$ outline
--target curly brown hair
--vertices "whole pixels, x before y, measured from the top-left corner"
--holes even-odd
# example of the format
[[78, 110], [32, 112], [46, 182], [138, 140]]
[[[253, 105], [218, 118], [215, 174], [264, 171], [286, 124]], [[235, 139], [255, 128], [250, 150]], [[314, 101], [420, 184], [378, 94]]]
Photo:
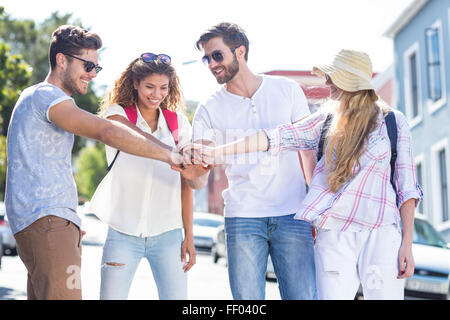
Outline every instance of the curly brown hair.
[[158, 59], [150, 62], [144, 62], [141, 58], [137, 58], [130, 63], [126, 69], [116, 81], [113, 89], [107, 93], [106, 97], [102, 102], [99, 112], [99, 115], [103, 115], [106, 109], [110, 106], [116, 104], [125, 107], [136, 104], [138, 95], [136, 90], [134, 87], [134, 81], [140, 82], [143, 79], [152, 74], [166, 75], [169, 79], [169, 92], [166, 98], [161, 103], [160, 107], [171, 111], [184, 110], [184, 104], [179, 79], [174, 68], [170, 63], [168, 64], [164, 63]]

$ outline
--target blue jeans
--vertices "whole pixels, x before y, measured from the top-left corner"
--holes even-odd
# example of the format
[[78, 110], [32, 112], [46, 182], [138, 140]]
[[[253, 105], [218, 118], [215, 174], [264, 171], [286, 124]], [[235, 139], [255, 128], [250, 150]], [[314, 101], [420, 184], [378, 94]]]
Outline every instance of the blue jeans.
[[107, 238], [104, 246], [101, 269], [101, 277], [100, 300], [127, 300], [130, 287], [137, 268], [142, 258], [146, 258], [149, 262], [158, 291], [159, 298], [162, 300], [183, 300], [187, 299], [187, 277], [183, 270], [183, 264], [181, 260], [181, 247], [183, 238], [181, 229], [172, 230], [156, 236], [148, 237], [139, 237], [127, 235], [109, 227]]
[[237, 300], [265, 300], [265, 275], [267, 266], [268, 256], [270, 254], [279, 286], [281, 298], [285, 300], [300, 300], [304, 299], [311, 300], [317, 298], [315, 280], [314, 245], [310, 224], [304, 221], [292, 219], [294, 215], [276, 217], [260, 218], [243, 218], [237, 217], [225, 218], [225, 226], [227, 243], [229, 280], [233, 298]]

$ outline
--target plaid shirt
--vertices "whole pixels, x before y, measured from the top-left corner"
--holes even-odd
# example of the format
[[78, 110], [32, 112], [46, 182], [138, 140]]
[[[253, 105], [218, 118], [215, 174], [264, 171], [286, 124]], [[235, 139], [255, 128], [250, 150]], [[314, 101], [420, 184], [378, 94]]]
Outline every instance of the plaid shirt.
[[[390, 166], [391, 150], [385, 122], [380, 113], [376, 129], [369, 136], [366, 142], [366, 151], [361, 155], [359, 171], [354, 167], [355, 175], [334, 194], [328, 189], [327, 176], [329, 172], [325, 163], [326, 151], [316, 166], [308, 193], [294, 218], [308, 221], [320, 229], [328, 229], [344, 231], [360, 231], [366, 229], [374, 229], [385, 225], [394, 224], [400, 228], [400, 219], [399, 208], [406, 201], [412, 198], [416, 199], [416, 206], [423, 196], [422, 189], [418, 184], [416, 178], [411, 136], [407, 120], [401, 112], [395, 111], [398, 135], [397, 146], [397, 157], [394, 177], [398, 195], [398, 201], [396, 205], [396, 194], [390, 182]], [[322, 128], [326, 118], [326, 114], [318, 112], [295, 124], [282, 125], [273, 130], [265, 130], [269, 140], [269, 153], [276, 154], [284, 150], [313, 150], [317, 152]]]

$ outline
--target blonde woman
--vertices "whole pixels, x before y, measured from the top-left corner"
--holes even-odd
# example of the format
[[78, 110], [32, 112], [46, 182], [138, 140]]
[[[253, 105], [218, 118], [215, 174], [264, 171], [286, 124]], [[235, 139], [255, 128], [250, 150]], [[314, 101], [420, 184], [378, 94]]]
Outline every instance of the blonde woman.
[[[163, 162], [136, 157], [106, 146], [106, 150], [110, 171], [98, 187], [91, 201], [91, 210], [110, 226], [104, 247], [101, 270], [100, 299], [126, 299], [136, 270], [142, 258], [146, 258], [150, 264], [160, 299], [187, 299], [187, 284], [186, 273], [195, 263], [196, 253], [193, 241], [193, 193], [186, 179]], [[116, 82], [103, 105], [100, 112], [104, 118], [122, 123], [144, 136], [152, 136], [167, 145], [175, 147], [177, 141], [180, 146], [191, 140], [191, 127], [189, 121], [181, 111], [183, 104], [178, 77], [168, 55], [162, 54], [144, 53], [138, 58], [132, 61]], [[185, 258], [189, 253], [189, 261]], [[184, 226], [184, 240], [182, 231]]]
[[416, 180], [411, 137], [407, 121], [400, 111], [394, 111], [397, 128], [397, 158], [395, 163], [394, 182], [397, 193], [390, 182], [390, 172], [391, 146], [386, 127], [385, 116], [388, 108], [380, 102], [370, 82], [372, 75], [372, 64], [367, 54], [350, 50], [341, 50], [330, 65], [314, 68], [313, 72], [324, 78], [330, 89], [330, 95], [335, 104], [325, 112], [318, 112], [296, 124], [281, 125], [275, 129], [263, 131], [231, 144], [212, 148], [193, 146], [194, 151], [197, 147], [202, 151], [203, 162], [213, 163], [222, 155], [268, 150], [272, 155], [285, 150], [318, 150], [321, 135], [328, 112], [333, 115], [324, 144], [324, 154], [315, 167], [309, 191], [295, 217], [312, 223], [318, 230], [315, 247], [316, 279], [319, 299], [353, 299], [361, 282], [365, 299], [403, 299], [404, 279], [413, 275], [414, 263], [412, 252], [412, 242], [414, 211], [415, 207], [422, 197], [422, 191]]

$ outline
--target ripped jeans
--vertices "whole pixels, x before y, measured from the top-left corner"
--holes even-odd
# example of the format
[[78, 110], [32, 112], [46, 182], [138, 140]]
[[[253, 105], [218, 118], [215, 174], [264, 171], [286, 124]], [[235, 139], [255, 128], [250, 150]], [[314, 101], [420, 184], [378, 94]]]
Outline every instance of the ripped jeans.
[[164, 300], [187, 300], [187, 277], [183, 270], [183, 264], [181, 260], [181, 247], [183, 238], [181, 229], [172, 230], [155, 236], [147, 237], [138, 237], [125, 234], [109, 228], [107, 238], [104, 246], [101, 269], [101, 277], [100, 300], [126, 300], [130, 289], [135, 272], [142, 258], [146, 258], [149, 262], [158, 291], [159, 299]]

